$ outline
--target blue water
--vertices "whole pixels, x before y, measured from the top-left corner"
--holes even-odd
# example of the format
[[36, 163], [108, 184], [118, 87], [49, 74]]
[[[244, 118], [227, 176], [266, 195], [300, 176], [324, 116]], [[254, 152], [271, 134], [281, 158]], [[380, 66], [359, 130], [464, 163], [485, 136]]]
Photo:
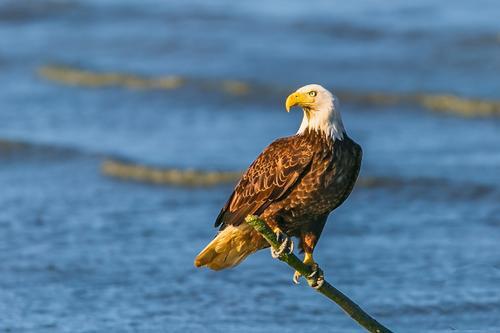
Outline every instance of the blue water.
[[[323, 331], [356, 332], [363, 331], [335, 305], [305, 287], [291, 284], [292, 271], [262, 250], [231, 271], [214, 272], [193, 268], [194, 255], [214, 236], [213, 221], [233, 187], [224, 185], [207, 188], [161, 187], [115, 180], [100, 174], [102, 159], [112, 155], [140, 163], [165, 167], [228, 170], [243, 170], [270, 141], [295, 132], [302, 117], [299, 111], [287, 115], [282, 104], [288, 91], [314, 81], [335, 89], [359, 92], [420, 93], [448, 93], [473, 98], [500, 99], [500, 4], [495, 1], [420, 1], [302, 2], [164, 1], [13, 0], [0, 3], [0, 326], [2, 332], [314, 332]], [[469, 118], [433, 112], [414, 105], [376, 106], [342, 103], [342, 114], [349, 133], [365, 149], [361, 177], [392, 179], [372, 187], [357, 187], [347, 202], [331, 215], [315, 254], [328, 280], [395, 332], [500, 332], [500, 121], [499, 117]], [[192, 83], [175, 90], [137, 90], [120, 87], [93, 88], [52, 82], [37, 74], [39, 67], [54, 64], [102, 72], [118, 72], [154, 76], [174, 74], [189, 78]], [[258, 83], [259, 89], [242, 98], [204, 87], [227, 79]]]

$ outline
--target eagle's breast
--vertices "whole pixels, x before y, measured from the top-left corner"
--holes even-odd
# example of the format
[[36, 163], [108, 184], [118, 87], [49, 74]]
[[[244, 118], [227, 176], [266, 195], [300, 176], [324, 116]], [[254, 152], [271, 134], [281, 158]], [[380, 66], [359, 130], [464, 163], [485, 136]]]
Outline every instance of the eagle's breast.
[[286, 198], [269, 206], [263, 215], [277, 215], [289, 234], [295, 234], [302, 225], [318, 217], [329, 213], [341, 204], [351, 192], [359, 172], [361, 160], [361, 148], [346, 135], [343, 140], [335, 140], [320, 133], [312, 131], [302, 134], [303, 138], [297, 137], [297, 145], [304, 145], [304, 141], [308, 142], [306, 149], [311, 149], [313, 157], [309, 169]]

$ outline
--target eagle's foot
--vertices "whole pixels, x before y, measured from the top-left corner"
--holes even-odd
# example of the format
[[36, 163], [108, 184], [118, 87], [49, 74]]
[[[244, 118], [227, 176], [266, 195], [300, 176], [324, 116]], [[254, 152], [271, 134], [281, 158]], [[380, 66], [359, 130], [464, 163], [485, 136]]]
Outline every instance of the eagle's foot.
[[[307, 276], [306, 279], [309, 285], [314, 288], [317, 289], [321, 288], [321, 287], [324, 283], [324, 274], [322, 270], [321, 270], [316, 262], [311, 265], [312, 273]], [[302, 275], [300, 272], [296, 271], [295, 272], [293, 277], [293, 281], [295, 284], [299, 284], [299, 280]]]
[[312, 272], [307, 278], [308, 283], [312, 288], [317, 289], [321, 288], [324, 283], [324, 274], [322, 270], [319, 267], [317, 263], [315, 263], [311, 266]]
[[277, 239], [277, 240], [280, 244], [279, 248], [275, 251], [274, 247], [271, 247], [271, 254], [274, 259], [280, 258], [283, 254], [289, 254], [293, 253], [294, 244], [293, 243], [292, 239], [289, 237], [284, 233], [278, 230], [275, 232]]

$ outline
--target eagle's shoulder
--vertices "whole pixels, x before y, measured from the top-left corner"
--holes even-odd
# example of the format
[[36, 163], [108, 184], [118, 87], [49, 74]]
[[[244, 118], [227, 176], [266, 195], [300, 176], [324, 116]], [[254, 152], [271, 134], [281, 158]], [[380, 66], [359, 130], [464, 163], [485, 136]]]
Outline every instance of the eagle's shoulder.
[[349, 149], [351, 153], [357, 160], [361, 161], [363, 153], [362, 147], [352, 139], [348, 136], [346, 135], [345, 139], [343, 140], [347, 148], [348, 149]]
[[215, 222], [215, 226], [234, 225], [239, 225], [248, 214], [259, 214], [273, 202], [279, 200], [295, 186], [297, 182], [310, 165], [314, 153], [307, 140], [305, 140], [300, 136], [296, 135], [277, 139], [264, 149], [264, 150], [250, 166], [243, 175], [234, 190], [228, 201], [221, 211]]

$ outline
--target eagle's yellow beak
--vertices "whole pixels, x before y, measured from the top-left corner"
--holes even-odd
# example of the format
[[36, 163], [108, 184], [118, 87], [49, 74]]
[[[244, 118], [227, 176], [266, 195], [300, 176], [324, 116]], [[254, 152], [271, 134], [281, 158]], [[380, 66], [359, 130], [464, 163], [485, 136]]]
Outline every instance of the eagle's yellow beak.
[[310, 105], [314, 102], [314, 97], [313, 97], [306, 93], [298, 92], [294, 92], [287, 97], [286, 102], [286, 111], [289, 112], [291, 108], [297, 105], [301, 106], [302, 107]]

